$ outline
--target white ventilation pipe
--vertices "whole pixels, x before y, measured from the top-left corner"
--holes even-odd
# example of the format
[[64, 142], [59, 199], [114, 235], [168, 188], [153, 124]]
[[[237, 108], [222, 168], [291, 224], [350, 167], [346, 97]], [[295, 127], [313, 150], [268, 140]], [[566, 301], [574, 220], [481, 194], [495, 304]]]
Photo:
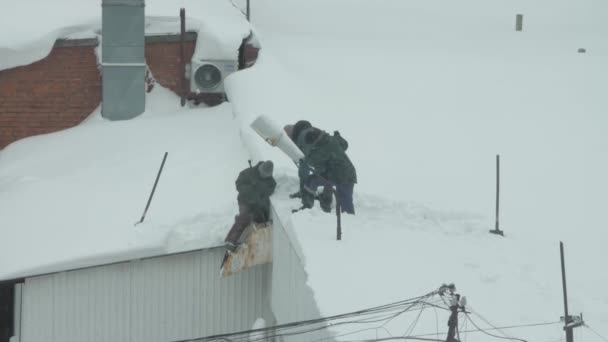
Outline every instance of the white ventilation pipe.
[[253, 130], [272, 146], [277, 147], [291, 158], [296, 163], [305, 157], [301, 150], [296, 145], [282, 128], [268, 117], [264, 115], [260, 115], [250, 125]]

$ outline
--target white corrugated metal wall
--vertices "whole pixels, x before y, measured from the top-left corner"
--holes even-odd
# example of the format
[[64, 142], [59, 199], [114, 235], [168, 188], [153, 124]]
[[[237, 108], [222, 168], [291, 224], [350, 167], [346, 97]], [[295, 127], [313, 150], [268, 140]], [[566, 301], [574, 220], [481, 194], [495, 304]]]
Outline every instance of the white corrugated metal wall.
[[249, 329], [256, 318], [261, 317], [273, 324], [269, 301], [271, 265], [258, 266], [227, 278], [221, 278], [219, 268], [225, 250], [221, 248], [205, 250], [40, 276], [26, 279], [23, 288], [23, 313], [21, 342], [69, 342], [73, 341], [104, 342], [165, 342]]
[[[278, 324], [282, 324], [305, 320], [316, 319], [321, 317], [311, 289], [307, 284], [307, 275], [299, 255], [300, 251], [297, 247], [297, 241], [289, 237], [289, 227], [284, 227], [275, 212], [273, 212], [273, 251], [271, 307]], [[318, 340], [332, 341], [327, 330], [323, 329], [315, 332], [285, 337], [282, 341], [295, 342], [306, 342]]]

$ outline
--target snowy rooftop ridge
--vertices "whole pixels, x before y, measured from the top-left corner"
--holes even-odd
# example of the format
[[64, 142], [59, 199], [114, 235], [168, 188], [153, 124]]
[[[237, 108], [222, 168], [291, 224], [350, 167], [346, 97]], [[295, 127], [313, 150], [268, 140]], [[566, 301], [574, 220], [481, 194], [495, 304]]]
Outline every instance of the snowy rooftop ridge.
[[[33, 0], [23, 0], [12, 4], [11, 11], [1, 11], [0, 20], [3, 24], [3, 29], [0, 35], [0, 70], [8, 69], [32, 63], [42, 59], [48, 55], [58, 38], [72, 39], [101, 37], [101, 2], [65, 0], [50, 2], [41, 2]], [[145, 8], [145, 35], [180, 33], [179, 11], [181, 7], [186, 8], [186, 30], [198, 32], [198, 41], [203, 43], [197, 45], [193, 59], [235, 59], [240, 45], [250, 32], [250, 26], [240, 11], [227, 1], [216, 0], [208, 1], [185, 0], [169, 2], [158, 0], [147, 0]], [[29, 25], [22, 18], [31, 18], [32, 16], [39, 17], [35, 25]], [[35, 14], [31, 14], [33, 7], [38, 9]]]

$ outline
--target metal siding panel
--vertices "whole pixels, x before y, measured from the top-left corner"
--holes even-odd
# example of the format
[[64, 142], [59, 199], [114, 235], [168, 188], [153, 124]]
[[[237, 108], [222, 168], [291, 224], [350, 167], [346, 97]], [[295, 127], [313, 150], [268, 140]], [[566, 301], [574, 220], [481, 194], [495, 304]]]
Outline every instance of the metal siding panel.
[[18, 341], [21, 334], [21, 320], [22, 314], [21, 316], [22, 306], [22, 290], [23, 284], [18, 283], [14, 285], [15, 294], [14, 292], [14, 309], [13, 313], [14, 321], [14, 335], [17, 336]]
[[[67, 281], [67, 277], [65, 272], [52, 275], [53, 282], [54, 284], [52, 296], [54, 298], [53, 313], [53, 321], [54, 341], [67, 341], [67, 328], [68, 324], [65, 313], [67, 307], [69, 307], [74, 297], [66, 297], [65, 293], [69, 291], [69, 285]], [[78, 330], [78, 325], [74, 327]]]
[[204, 311], [203, 306], [202, 296], [199, 295], [202, 293], [201, 274], [201, 253], [193, 254], [192, 260], [193, 262], [191, 276], [192, 274], [192, 282], [193, 284], [191, 296], [192, 302], [192, 315], [190, 321], [191, 328], [190, 330], [191, 336], [201, 336], [201, 330], [198, 323], [202, 320], [202, 316]]
[[54, 342], [53, 333], [53, 298], [52, 294], [53, 288], [53, 281], [51, 277], [47, 276], [27, 278], [24, 283], [22, 295], [23, 296], [22, 319], [22, 337], [21, 342]]
[[129, 269], [125, 264], [95, 268], [57, 274], [49, 276], [54, 282], [54, 292], [51, 297], [54, 301], [53, 317], [55, 336], [58, 341], [128, 341], [128, 326], [125, 322], [129, 308], [128, 304], [125, 300], [129, 292]]
[[231, 277], [221, 278], [218, 267], [223, 257], [224, 249], [214, 249], [74, 271], [27, 279], [24, 288], [23, 342], [109, 341], [116, 342], [164, 342], [249, 329], [256, 318], [261, 317], [271, 323], [272, 317], [269, 302], [268, 286], [270, 265], [258, 266]]
[[[307, 276], [302, 263], [292, 244], [285, 227], [281, 225], [280, 219], [274, 215], [273, 220], [273, 261], [271, 275], [272, 289], [270, 303], [278, 325], [296, 321], [312, 319], [321, 317], [320, 313], [315, 301], [313, 292], [307, 284]], [[325, 329], [312, 333], [285, 337], [282, 341], [293, 342], [303, 342], [328, 338], [329, 334]]]

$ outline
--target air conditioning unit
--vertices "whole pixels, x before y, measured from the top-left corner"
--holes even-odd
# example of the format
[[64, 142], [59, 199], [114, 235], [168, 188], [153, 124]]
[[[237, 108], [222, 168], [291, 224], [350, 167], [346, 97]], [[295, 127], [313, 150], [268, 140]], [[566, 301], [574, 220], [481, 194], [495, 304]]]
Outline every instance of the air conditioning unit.
[[192, 60], [190, 68], [190, 80], [191, 84], [190, 88], [191, 92], [198, 94], [203, 93], [224, 93], [224, 79], [229, 75], [238, 69], [238, 60]]

